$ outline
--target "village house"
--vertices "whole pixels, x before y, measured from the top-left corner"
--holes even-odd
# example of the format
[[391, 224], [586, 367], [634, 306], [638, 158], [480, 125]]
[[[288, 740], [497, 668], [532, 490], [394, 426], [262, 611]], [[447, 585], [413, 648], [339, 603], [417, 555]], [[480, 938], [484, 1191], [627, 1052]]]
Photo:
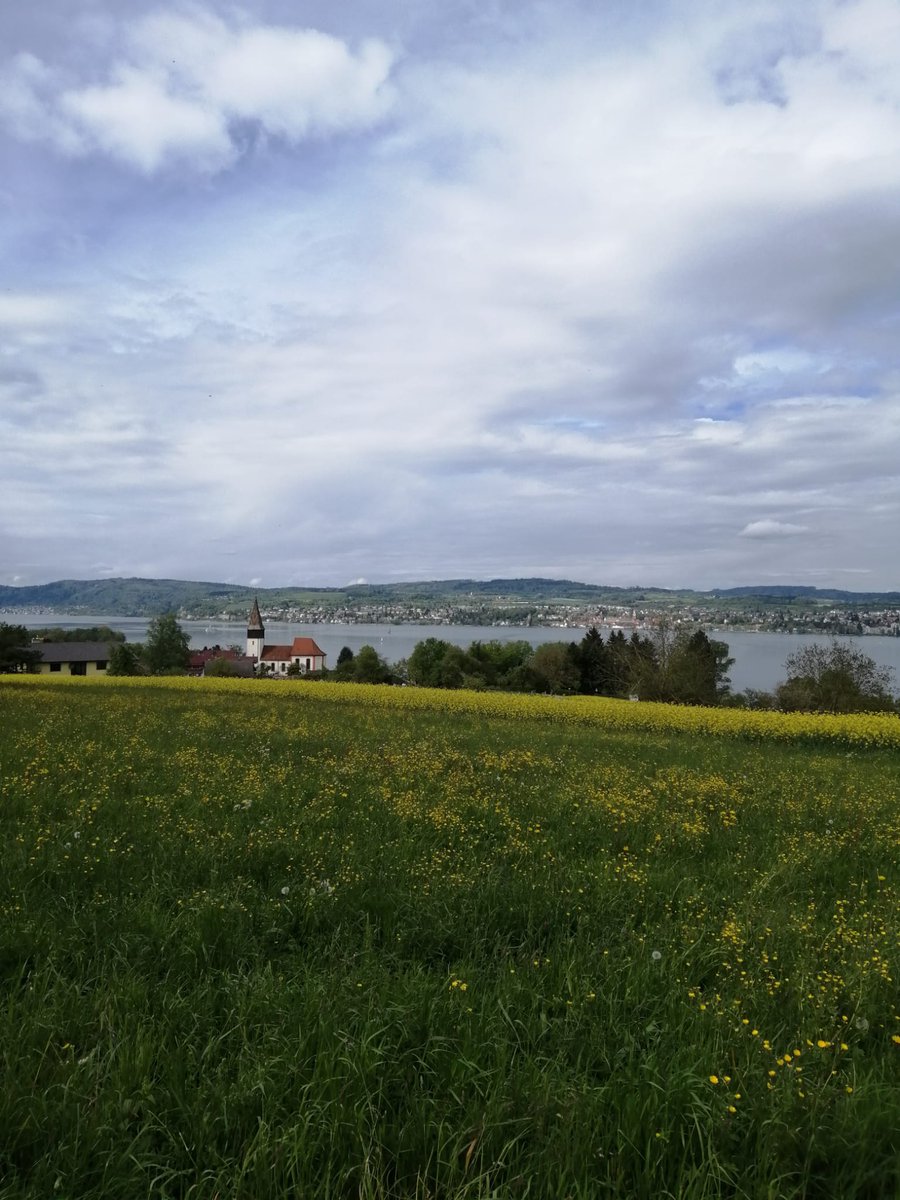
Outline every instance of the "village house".
[[260, 673], [284, 676], [293, 665], [302, 675], [322, 671], [325, 666], [325, 655], [313, 639], [308, 637], [294, 637], [292, 644], [280, 644], [266, 645], [264, 628], [256, 599], [248, 620], [246, 655], [257, 662]]
[[41, 659], [37, 667], [39, 673], [58, 673], [76, 676], [86, 676], [106, 673], [111, 649], [111, 644], [104, 642], [40, 642], [31, 647], [40, 653]]
[[236, 650], [216, 645], [212, 647], [205, 647], [201, 650], [191, 652], [188, 665], [188, 673], [192, 675], [201, 676], [208, 674], [207, 668], [213, 663], [223, 660], [229, 664], [227, 674], [239, 677], [250, 677], [255, 674], [256, 664], [255, 659], [241, 654]]

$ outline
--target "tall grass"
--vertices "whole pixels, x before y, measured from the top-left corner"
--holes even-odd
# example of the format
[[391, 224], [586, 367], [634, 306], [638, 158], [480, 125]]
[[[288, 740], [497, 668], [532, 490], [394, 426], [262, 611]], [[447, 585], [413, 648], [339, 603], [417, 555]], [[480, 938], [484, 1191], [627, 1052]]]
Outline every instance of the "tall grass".
[[895, 751], [560, 723], [514, 709], [515, 721], [474, 708], [386, 709], [363, 693], [288, 689], [40, 684], [0, 684], [0, 815], [3, 855], [0, 901], [0, 1197], [17, 1197], [486, 1197], [885, 1198], [900, 1192], [897, 1092], [900, 1023], [894, 967], [898, 928], [898, 756]]

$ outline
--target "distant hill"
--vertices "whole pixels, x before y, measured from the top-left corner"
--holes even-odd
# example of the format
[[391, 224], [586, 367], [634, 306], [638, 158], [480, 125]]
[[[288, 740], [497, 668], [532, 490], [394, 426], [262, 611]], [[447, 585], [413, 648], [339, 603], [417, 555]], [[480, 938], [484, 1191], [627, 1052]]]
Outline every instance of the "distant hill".
[[65, 580], [25, 587], [0, 586], [0, 609], [42, 609], [52, 612], [85, 613], [100, 616], [150, 616], [169, 611], [202, 618], [221, 616], [243, 617], [257, 595], [264, 611], [317, 608], [324, 613], [347, 607], [397, 604], [411, 607], [440, 605], [500, 607], [556, 605], [610, 605], [659, 607], [691, 604], [720, 607], [819, 605], [830, 601], [846, 605], [900, 606], [900, 592], [862, 593], [795, 585], [763, 585], [701, 591], [593, 585], [574, 581], [537, 578], [474, 580], [470, 579], [353, 585], [343, 588], [257, 588], [235, 584], [164, 579], [120, 578], [96, 580]]
[[789, 601], [796, 599], [828, 601], [832, 600], [850, 604], [878, 603], [890, 606], [900, 604], [900, 592], [856, 592], [838, 589], [821, 589], [814, 587], [799, 585], [760, 585], [752, 587], [738, 587], [727, 589], [712, 589], [709, 594], [718, 597], [756, 597]]

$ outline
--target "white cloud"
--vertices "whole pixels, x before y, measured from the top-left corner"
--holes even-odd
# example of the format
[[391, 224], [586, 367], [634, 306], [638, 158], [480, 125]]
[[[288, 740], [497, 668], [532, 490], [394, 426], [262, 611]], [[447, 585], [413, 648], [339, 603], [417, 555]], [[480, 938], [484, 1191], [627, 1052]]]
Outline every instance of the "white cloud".
[[808, 527], [801, 525], [769, 519], [762, 519], [747, 524], [741, 531], [739, 536], [747, 538], [760, 539], [776, 539], [796, 537], [808, 533]]
[[159, 81], [134, 68], [117, 69], [115, 81], [108, 85], [68, 91], [59, 98], [59, 110], [82, 136], [82, 146], [90, 146], [150, 174], [171, 159], [188, 159], [198, 169], [213, 170], [226, 165], [236, 154], [223, 115], [212, 107], [171, 95]]
[[71, 155], [102, 153], [149, 174], [169, 162], [187, 162], [195, 170], [214, 171], [228, 165], [239, 153], [238, 122], [250, 122], [266, 136], [297, 142], [310, 137], [367, 128], [384, 117], [393, 98], [388, 80], [395, 56], [384, 42], [368, 38], [355, 52], [341, 39], [315, 30], [259, 25], [230, 25], [200, 7], [187, 15], [164, 11], [138, 21], [128, 33], [127, 44], [109, 66], [104, 83], [68, 82], [33, 54], [20, 54], [6, 66], [0, 117], [20, 138], [49, 141]]
[[20, 292], [0, 292], [0, 326], [10, 330], [26, 331], [61, 325], [73, 315], [73, 306], [64, 296], [42, 293]]

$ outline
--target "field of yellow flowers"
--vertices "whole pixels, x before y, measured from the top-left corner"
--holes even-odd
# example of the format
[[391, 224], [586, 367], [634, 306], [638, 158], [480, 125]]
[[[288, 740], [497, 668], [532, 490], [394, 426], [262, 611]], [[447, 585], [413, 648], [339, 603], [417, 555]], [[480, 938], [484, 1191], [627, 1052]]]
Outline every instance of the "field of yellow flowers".
[[0, 677], [0, 1056], [0, 1197], [116, 1198], [479, 1198], [880, 1199], [900, 1195], [900, 996], [896, 968], [900, 919], [900, 719], [883, 716], [836, 718], [675, 708], [624, 702], [252, 681], [69, 681]]

